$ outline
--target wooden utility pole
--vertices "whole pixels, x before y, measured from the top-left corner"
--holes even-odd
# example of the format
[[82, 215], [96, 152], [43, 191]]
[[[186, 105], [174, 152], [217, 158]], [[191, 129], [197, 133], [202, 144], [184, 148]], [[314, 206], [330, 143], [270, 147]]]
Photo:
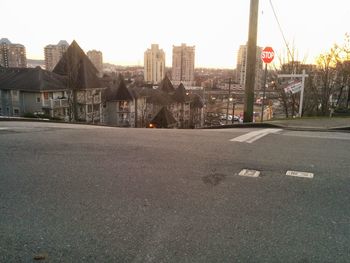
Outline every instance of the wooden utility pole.
[[250, 3], [249, 34], [248, 36], [247, 57], [246, 77], [245, 88], [245, 92], [244, 113], [243, 122], [252, 122], [253, 120], [254, 93], [255, 79], [256, 64], [257, 44], [257, 32], [258, 16], [258, 12], [259, 0], [251, 0]]

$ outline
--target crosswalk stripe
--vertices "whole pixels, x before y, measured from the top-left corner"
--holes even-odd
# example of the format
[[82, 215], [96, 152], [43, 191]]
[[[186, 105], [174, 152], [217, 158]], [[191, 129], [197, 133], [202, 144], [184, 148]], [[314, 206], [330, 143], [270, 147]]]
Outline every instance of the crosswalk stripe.
[[268, 128], [270, 129], [265, 129], [254, 131], [248, 133], [237, 137], [230, 140], [230, 141], [235, 142], [241, 142], [252, 143], [261, 138], [269, 134], [277, 133], [278, 132], [282, 130], [283, 129], [274, 129]]

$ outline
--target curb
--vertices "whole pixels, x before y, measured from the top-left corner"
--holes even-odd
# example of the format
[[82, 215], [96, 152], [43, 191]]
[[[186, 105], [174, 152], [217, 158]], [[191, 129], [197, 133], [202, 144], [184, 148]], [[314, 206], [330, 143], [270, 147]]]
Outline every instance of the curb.
[[241, 123], [239, 124], [221, 125], [216, 126], [212, 126], [199, 128], [200, 129], [217, 129], [236, 128], [283, 128], [282, 126], [268, 123]]

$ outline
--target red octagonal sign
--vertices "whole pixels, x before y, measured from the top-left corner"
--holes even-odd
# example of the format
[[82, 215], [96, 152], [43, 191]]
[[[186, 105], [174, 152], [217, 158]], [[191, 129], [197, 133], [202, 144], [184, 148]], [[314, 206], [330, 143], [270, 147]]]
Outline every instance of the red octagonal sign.
[[261, 54], [261, 58], [263, 61], [263, 62], [267, 64], [272, 62], [274, 58], [274, 51], [272, 47], [265, 47], [262, 52]]

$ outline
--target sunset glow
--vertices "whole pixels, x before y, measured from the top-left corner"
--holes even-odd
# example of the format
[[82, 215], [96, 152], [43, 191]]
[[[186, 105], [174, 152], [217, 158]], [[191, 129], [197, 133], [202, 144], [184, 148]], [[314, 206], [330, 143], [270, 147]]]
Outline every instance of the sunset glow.
[[[246, 43], [247, 37], [249, 6], [249, 1], [245, 0], [190, 1], [186, 0], [149, 0], [109, 1], [105, 0], [95, 1], [71, 1], [63, 0], [58, 3], [46, 0], [30, 1], [21, 0], [17, 1], [1, 0], [1, 10], [11, 10], [7, 12], [2, 12], [2, 20], [7, 22], [1, 27], [0, 38], [8, 38], [14, 43], [20, 43], [26, 46], [28, 58], [37, 59], [44, 59], [43, 49], [45, 45], [56, 44], [59, 40], [64, 39], [70, 42], [75, 39], [85, 51], [96, 49], [103, 52], [104, 62], [128, 65], [143, 65], [143, 52], [153, 43], [159, 44], [166, 54], [166, 65], [171, 67], [172, 55], [172, 46], [183, 43], [196, 46], [196, 67], [236, 68], [236, 56], [239, 46]], [[305, 1], [297, 0], [293, 1], [273, 0], [273, 4], [287, 40], [297, 50], [299, 59], [305, 59], [309, 62], [314, 62], [317, 55], [330, 49], [334, 43], [342, 43], [345, 33], [349, 31], [350, 17], [350, 2], [345, 0], [323, 1]], [[277, 54], [285, 54], [286, 48], [268, 0], [260, 0], [258, 46], [273, 46]]]

